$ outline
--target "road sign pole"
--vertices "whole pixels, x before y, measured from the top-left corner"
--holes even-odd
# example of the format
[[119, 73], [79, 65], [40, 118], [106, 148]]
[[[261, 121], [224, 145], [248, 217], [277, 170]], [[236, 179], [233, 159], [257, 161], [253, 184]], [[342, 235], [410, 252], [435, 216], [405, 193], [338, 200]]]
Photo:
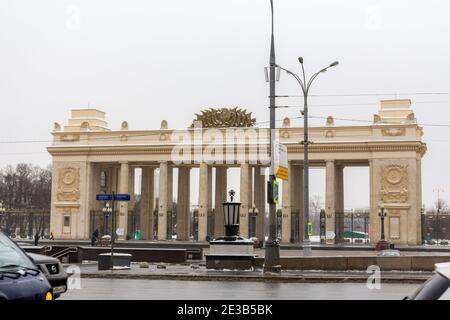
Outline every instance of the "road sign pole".
[[112, 225], [111, 234], [111, 250], [110, 265], [110, 269], [113, 270], [114, 265], [113, 261], [114, 253], [115, 231], [115, 195], [113, 191], [112, 194], [112, 217], [111, 221]]

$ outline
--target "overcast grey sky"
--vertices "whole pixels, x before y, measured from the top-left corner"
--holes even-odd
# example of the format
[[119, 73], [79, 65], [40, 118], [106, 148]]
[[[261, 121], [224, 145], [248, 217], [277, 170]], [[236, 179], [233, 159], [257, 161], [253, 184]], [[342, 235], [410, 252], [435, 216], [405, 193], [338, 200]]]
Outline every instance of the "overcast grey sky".
[[[267, 65], [269, 56], [270, 8], [268, 0], [79, 0], [0, 0], [0, 100], [1, 114], [0, 141], [23, 140], [49, 140], [54, 120], [65, 124], [71, 108], [94, 107], [106, 111], [110, 127], [119, 128], [121, 121], [128, 120], [131, 129], [158, 129], [161, 119], [168, 119], [170, 128], [183, 128], [191, 123], [194, 113], [205, 107], [242, 106], [253, 112], [259, 122], [268, 120], [268, 87], [264, 80], [263, 67]], [[340, 60], [340, 66], [322, 76], [313, 89], [313, 94], [333, 94], [390, 93], [383, 96], [316, 97], [311, 99], [311, 105], [335, 104], [333, 107], [311, 107], [311, 115], [343, 117], [369, 120], [378, 111], [378, 100], [389, 98], [411, 98], [419, 124], [450, 124], [450, 95], [420, 95], [403, 93], [450, 93], [450, 47], [448, 38], [450, 25], [448, 1], [383, 0], [275, 0], [276, 62], [292, 69], [298, 68], [297, 57], [303, 55], [308, 70], [314, 71], [335, 60]], [[442, 195], [450, 200], [450, 172], [447, 168], [450, 146], [450, 128], [424, 126], [424, 139], [428, 144], [428, 151], [423, 162], [423, 200], [429, 207], [437, 196], [433, 189], [440, 187], [446, 191]], [[45, 150], [47, 143], [4, 144], [0, 145], [0, 167], [23, 161], [44, 165], [51, 162]], [[368, 179], [368, 170], [352, 170], [346, 173], [346, 207], [368, 205]], [[298, 94], [296, 83], [283, 74], [277, 90], [281, 94]], [[312, 194], [322, 194], [324, 189], [323, 172], [312, 172]], [[281, 109], [277, 117], [298, 116], [299, 109]], [[299, 105], [299, 99], [288, 98], [279, 102]]]

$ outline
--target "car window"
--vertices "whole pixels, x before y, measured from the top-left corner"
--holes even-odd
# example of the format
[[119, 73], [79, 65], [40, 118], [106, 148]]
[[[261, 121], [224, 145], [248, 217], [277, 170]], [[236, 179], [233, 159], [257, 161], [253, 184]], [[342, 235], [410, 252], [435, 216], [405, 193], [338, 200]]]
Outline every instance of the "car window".
[[0, 232], [0, 270], [5, 267], [11, 265], [15, 265], [30, 268], [35, 268], [34, 264], [31, 261], [20, 248], [18, 248], [16, 244], [11, 240], [7, 236]]
[[450, 286], [450, 280], [444, 277], [438, 273], [437, 273], [430, 278], [430, 279], [425, 282], [423, 286], [416, 291], [410, 298], [414, 300], [436, 300], [440, 298], [444, 293], [447, 293]]
[[450, 300], [450, 285], [447, 290], [440, 296], [439, 300]]

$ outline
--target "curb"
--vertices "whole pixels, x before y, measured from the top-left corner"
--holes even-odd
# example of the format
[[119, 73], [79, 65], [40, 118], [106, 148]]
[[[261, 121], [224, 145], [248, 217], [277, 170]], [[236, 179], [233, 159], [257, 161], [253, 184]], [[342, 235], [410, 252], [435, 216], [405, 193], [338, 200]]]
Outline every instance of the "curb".
[[[162, 274], [158, 273], [146, 274], [115, 273], [107, 272], [103, 273], [93, 272], [82, 272], [80, 278], [99, 279], [128, 279], [151, 280], [165, 280], [188, 281], [232, 281], [255, 282], [278, 282], [301, 283], [366, 283], [370, 275], [310, 275], [288, 276], [279, 276], [269, 275], [265, 276], [259, 275], [228, 275], [182, 274]], [[413, 275], [401, 274], [397, 275], [381, 274], [381, 283], [409, 283], [413, 284], [425, 282], [429, 278], [432, 273], [420, 275]]]

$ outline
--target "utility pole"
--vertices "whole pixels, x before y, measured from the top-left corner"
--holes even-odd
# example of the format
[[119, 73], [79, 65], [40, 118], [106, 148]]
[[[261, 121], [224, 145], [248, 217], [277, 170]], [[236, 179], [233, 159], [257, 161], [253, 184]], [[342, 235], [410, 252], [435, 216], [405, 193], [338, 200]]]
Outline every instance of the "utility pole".
[[[275, 59], [274, 36], [274, 21], [273, 0], [270, 0], [271, 10], [271, 39], [269, 72], [270, 94], [270, 161], [269, 184], [269, 190], [273, 190], [276, 179], [275, 176], [274, 151], [275, 129], [275, 96], [276, 98], [275, 85], [276, 80], [275, 75], [276, 62]], [[265, 244], [265, 257], [263, 271], [265, 273], [281, 273], [280, 258], [280, 251], [279, 244], [277, 239], [276, 205], [273, 201], [269, 201], [269, 234], [267, 242]]]

